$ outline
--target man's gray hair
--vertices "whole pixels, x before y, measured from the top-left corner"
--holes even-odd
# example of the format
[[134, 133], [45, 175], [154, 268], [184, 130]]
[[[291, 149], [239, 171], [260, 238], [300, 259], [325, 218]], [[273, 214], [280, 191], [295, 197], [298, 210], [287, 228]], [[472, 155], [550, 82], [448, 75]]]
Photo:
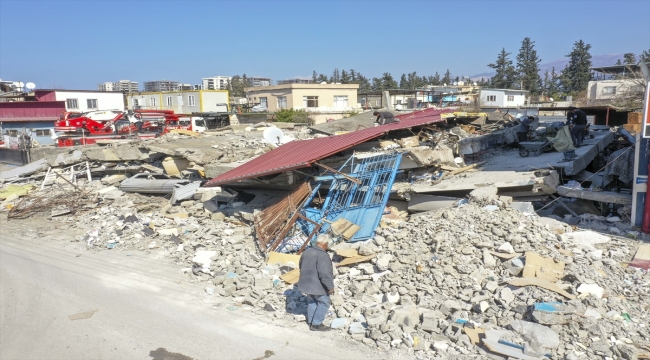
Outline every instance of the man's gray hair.
[[329, 245], [331, 242], [331, 237], [327, 234], [320, 234], [316, 239], [316, 244], [325, 244], [329, 246]]

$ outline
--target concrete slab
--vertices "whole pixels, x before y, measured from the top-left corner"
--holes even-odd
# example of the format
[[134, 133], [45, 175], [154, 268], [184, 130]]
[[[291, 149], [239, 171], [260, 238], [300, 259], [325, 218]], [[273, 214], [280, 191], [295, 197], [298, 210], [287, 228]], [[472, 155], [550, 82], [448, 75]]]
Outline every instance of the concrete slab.
[[614, 132], [604, 132], [596, 135], [594, 139], [586, 139], [583, 146], [575, 150], [576, 157], [573, 161], [562, 162], [564, 157], [563, 153], [553, 152], [545, 153], [538, 156], [533, 156], [523, 157], [519, 156], [517, 149], [507, 150], [499, 154], [490, 156], [482, 169], [488, 171], [510, 171], [521, 172], [542, 169], [547, 169], [551, 168], [562, 171], [566, 175], [574, 175], [585, 169], [593, 159], [609, 145], [614, 139]]
[[632, 196], [633, 195], [607, 191], [603, 191], [597, 192], [586, 189], [574, 189], [567, 187], [563, 186], [559, 186], [557, 189], [558, 194], [563, 196], [582, 199], [588, 200], [597, 201], [608, 203], [613, 203], [627, 205], [632, 205]]
[[20, 167], [16, 167], [6, 171], [0, 172], [0, 178], [4, 179], [8, 179], [20, 176], [24, 176], [33, 174], [39, 171], [47, 170], [48, 166], [46, 159], [41, 159]]
[[466, 172], [453, 177], [445, 178], [441, 183], [431, 186], [423, 186], [413, 187], [413, 192], [417, 194], [443, 193], [446, 192], [468, 192], [480, 187], [491, 186], [497, 187], [501, 195], [503, 192], [522, 191], [533, 193], [555, 193], [555, 188], [559, 182], [557, 172], [551, 172], [551, 175], [537, 177], [533, 171], [522, 172], [510, 171], [486, 171], [481, 169], [481, 171], [471, 172]]

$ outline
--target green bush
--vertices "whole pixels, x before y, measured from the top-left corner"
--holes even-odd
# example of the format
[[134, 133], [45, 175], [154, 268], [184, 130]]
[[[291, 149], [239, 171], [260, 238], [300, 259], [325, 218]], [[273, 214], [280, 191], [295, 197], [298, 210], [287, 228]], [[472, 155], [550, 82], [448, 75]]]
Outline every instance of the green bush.
[[306, 123], [311, 123], [311, 118], [309, 113], [305, 110], [301, 109], [297, 110], [293, 109], [281, 109], [275, 113], [275, 121], [278, 122]]

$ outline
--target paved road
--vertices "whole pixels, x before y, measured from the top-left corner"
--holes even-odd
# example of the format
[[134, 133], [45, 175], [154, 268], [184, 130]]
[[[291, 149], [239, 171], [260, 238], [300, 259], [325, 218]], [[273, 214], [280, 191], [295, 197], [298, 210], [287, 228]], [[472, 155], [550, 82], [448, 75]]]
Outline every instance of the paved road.
[[[34, 240], [18, 242], [0, 235], [0, 359], [144, 359], [167, 360], [212, 359], [361, 359], [370, 355], [365, 347], [349, 345], [332, 332], [325, 334], [305, 331], [303, 322], [294, 328], [283, 328], [257, 318], [251, 314], [241, 314], [245, 310], [230, 311], [223, 307], [212, 309], [200, 285], [184, 281], [177, 267], [147, 256], [116, 251], [91, 252], [83, 250], [72, 251], [57, 244], [48, 245]], [[76, 315], [83, 319], [71, 320], [69, 315]]]

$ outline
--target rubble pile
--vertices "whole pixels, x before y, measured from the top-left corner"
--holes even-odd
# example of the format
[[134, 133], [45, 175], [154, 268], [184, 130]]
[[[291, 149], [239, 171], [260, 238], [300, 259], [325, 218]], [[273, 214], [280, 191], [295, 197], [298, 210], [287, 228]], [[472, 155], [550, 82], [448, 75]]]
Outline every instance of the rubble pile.
[[[354, 249], [358, 254], [371, 260], [335, 268], [337, 293], [332, 296], [332, 308], [325, 323], [366, 344], [388, 350], [415, 352], [425, 357], [481, 357], [493, 352], [504, 354], [500, 340], [523, 345], [531, 359], [550, 353], [553, 358], [588, 359], [604, 357], [630, 359], [642, 352], [636, 345], [649, 344], [650, 330], [647, 325], [650, 307], [649, 274], [640, 269], [625, 267], [635, 253], [635, 241], [620, 237], [612, 238], [589, 231], [577, 231], [562, 222], [524, 213], [508, 207], [509, 198], [497, 196], [493, 187], [474, 191], [466, 202], [457, 207], [414, 215], [409, 221], [384, 223], [377, 230], [374, 240], [358, 243], [340, 243], [332, 248], [338, 254]], [[219, 296], [237, 306], [247, 306], [258, 313], [285, 320], [286, 326], [294, 326], [305, 318], [307, 304], [303, 293], [280, 278], [298, 267], [298, 258], [271, 262], [258, 251], [252, 228], [237, 211], [208, 213], [200, 200], [188, 200], [175, 207], [165, 205], [165, 199], [129, 194], [116, 197], [112, 204], [99, 207], [79, 218], [62, 218], [90, 230], [85, 236], [76, 239], [95, 249], [155, 251], [181, 265], [192, 281], [205, 283], [207, 296]], [[332, 255], [336, 264], [343, 258], [338, 255]]]

